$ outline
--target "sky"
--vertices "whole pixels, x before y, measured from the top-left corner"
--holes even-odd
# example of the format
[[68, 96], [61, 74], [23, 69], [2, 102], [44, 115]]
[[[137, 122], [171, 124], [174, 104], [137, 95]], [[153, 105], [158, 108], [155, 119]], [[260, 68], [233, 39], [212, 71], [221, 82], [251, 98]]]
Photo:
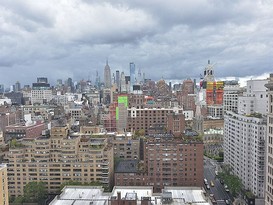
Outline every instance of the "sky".
[[23, 85], [35, 82], [38, 77], [48, 77], [50, 83], [55, 84], [57, 79], [66, 79], [70, 77], [75, 81], [88, 80], [94, 81], [97, 70], [103, 81], [103, 71], [107, 58], [112, 72], [118, 70], [129, 75], [129, 62], [134, 62], [137, 70], [140, 69], [145, 73], [145, 77], [155, 80], [163, 79], [168, 80], [182, 80], [188, 78], [199, 78], [207, 64], [208, 60], [214, 65], [215, 77], [221, 79], [229, 77], [244, 79], [249, 77], [268, 76], [273, 70], [273, 0], [267, 0], [167, 0], [80, 0], [45, 0], [41, 1], [31, 0], [0, 0], [0, 84], [11, 85], [18, 81]]

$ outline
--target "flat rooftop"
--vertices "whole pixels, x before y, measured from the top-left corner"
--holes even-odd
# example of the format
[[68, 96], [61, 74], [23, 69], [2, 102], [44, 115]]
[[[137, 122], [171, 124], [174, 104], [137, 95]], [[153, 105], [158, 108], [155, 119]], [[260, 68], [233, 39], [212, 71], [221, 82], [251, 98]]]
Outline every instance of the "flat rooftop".
[[62, 194], [56, 197], [50, 204], [51, 205], [90, 205], [91, 203], [94, 205], [104, 205], [108, 200], [109, 196], [103, 194], [103, 189], [102, 187], [82, 186], [64, 187]]
[[138, 171], [138, 162], [140, 161], [136, 160], [122, 160], [124, 161], [120, 161], [117, 165], [115, 171], [115, 173], [137, 173]]
[[153, 186], [118, 186], [114, 187], [112, 193], [104, 193], [102, 187], [69, 186], [64, 188], [62, 194], [56, 197], [49, 205], [88, 205], [92, 204], [95, 205], [104, 205], [108, 204], [108, 200], [117, 198], [119, 192], [122, 200], [137, 200], [137, 204], [140, 205], [143, 197], [151, 200], [152, 204], [165, 204], [164, 200], [167, 200], [168, 205], [174, 205], [187, 204], [191, 203], [193, 205], [212, 205], [208, 198], [204, 196], [205, 191], [199, 187], [165, 187], [161, 193], [153, 193]]

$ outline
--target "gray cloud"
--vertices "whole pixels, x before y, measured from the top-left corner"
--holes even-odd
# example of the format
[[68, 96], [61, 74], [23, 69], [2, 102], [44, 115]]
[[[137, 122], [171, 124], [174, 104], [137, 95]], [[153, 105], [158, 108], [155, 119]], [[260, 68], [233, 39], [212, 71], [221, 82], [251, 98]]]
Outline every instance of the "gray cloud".
[[166, 79], [182, 79], [190, 77], [198, 77], [203, 70], [209, 58], [215, 65], [215, 72], [217, 77], [233, 76], [238, 77], [257, 75], [272, 71], [273, 60], [272, 62], [273, 44], [271, 39], [273, 35], [273, 3], [269, 1], [257, 1], [245, 0], [231, 1], [205, 0], [183, 1], [174, 0], [166, 1], [162, 0], [152, 1], [133, 1], [119, 0], [115, 1], [61, 0], [35, 1], [27, 0], [23, 3], [19, 0], [10, 1], [4, 0], [0, 3], [0, 84], [12, 85], [17, 79], [24, 84], [30, 84], [40, 76], [47, 76], [53, 84], [59, 78], [63, 79], [71, 77], [75, 80], [87, 79], [88, 76], [93, 81], [96, 69], [101, 75], [105, 64], [105, 59], [108, 58], [113, 72], [117, 69], [128, 73], [129, 62], [135, 62], [136, 66], [144, 71], [147, 77], [157, 80], [162, 77]]

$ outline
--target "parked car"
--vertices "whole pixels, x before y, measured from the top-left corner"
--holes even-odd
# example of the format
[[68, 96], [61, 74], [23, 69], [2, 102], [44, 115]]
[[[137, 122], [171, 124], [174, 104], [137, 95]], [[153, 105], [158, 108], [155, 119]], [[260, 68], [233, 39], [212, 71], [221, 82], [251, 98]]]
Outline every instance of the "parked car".
[[209, 197], [210, 195], [210, 199], [212, 203], [213, 204], [217, 204], [217, 202], [215, 198], [214, 194], [210, 194]]
[[212, 181], [211, 180], [210, 184], [213, 188], [214, 186], [214, 182]]

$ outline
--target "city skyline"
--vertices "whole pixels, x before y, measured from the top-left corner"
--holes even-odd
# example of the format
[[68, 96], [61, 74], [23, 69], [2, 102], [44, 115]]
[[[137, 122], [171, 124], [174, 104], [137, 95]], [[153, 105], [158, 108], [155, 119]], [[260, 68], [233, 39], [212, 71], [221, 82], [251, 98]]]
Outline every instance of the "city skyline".
[[[18, 80], [23, 84], [34, 82], [38, 76], [47, 76], [52, 84], [58, 79], [64, 79], [71, 78], [78, 81], [89, 76], [94, 83], [97, 70], [102, 77], [106, 57], [109, 59], [109, 64], [113, 72], [117, 70], [129, 74], [129, 63], [134, 62], [138, 71], [139, 67], [148, 78], [157, 80], [162, 77], [167, 80], [177, 80], [189, 78], [198, 78], [206, 65], [209, 58], [215, 66], [215, 78], [220, 79], [225, 77], [268, 76], [272, 68], [271, 54], [273, 46], [270, 40], [273, 33], [271, 29], [273, 4], [269, 1], [252, 1], [246, 0], [237, 2], [199, 1], [183, 2], [175, 0], [168, 2], [163, 1], [151, 2], [127, 1], [121, 0], [113, 2], [107, 1], [88, 2], [79, 0], [59, 1], [58, 2], [50, 0], [46, 3], [34, 1], [9, 1], [5, 0], [0, 2], [0, 26], [1, 41], [0, 68], [1, 73], [0, 83], [9, 86], [13, 84]], [[13, 75], [20, 72], [20, 76]]]

